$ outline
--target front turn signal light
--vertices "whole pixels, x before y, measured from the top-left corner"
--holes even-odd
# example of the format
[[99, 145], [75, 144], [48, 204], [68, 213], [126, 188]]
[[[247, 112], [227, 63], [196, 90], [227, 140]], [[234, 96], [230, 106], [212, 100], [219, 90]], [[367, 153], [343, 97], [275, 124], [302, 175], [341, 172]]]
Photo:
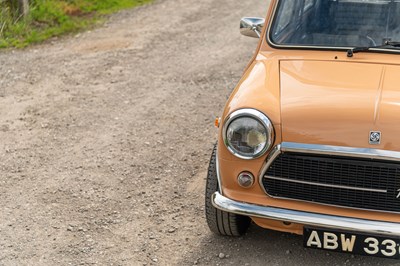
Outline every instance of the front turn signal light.
[[214, 123], [215, 127], [218, 128], [219, 128], [220, 124], [220, 117], [216, 117]]

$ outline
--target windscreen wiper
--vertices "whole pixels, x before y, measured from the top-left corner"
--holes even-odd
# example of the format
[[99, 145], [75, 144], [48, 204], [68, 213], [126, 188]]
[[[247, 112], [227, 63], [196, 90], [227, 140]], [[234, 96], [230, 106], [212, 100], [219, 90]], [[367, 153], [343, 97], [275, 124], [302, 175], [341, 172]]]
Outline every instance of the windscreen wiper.
[[371, 49], [372, 48], [377, 48], [394, 47], [400, 47], [400, 42], [394, 41], [385, 41], [383, 45], [374, 46], [364, 47], [356, 47], [348, 50], [347, 52], [347, 56], [349, 57], [353, 57], [354, 52], [355, 53], [367, 51]]

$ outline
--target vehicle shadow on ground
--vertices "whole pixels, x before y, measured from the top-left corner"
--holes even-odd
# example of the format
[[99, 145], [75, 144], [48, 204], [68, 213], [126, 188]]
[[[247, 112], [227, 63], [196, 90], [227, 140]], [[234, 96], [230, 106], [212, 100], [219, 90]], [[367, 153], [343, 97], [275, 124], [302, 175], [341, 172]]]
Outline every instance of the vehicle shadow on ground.
[[302, 236], [262, 229], [253, 223], [245, 236], [237, 238], [217, 236], [211, 233], [203, 236], [201, 245], [198, 250], [193, 251], [190, 257], [186, 258], [184, 265], [188, 265], [192, 264], [199, 265], [400, 265], [400, 261], [388, 259], [369, 257], [317, 250], [303, 248], [303, 240]]

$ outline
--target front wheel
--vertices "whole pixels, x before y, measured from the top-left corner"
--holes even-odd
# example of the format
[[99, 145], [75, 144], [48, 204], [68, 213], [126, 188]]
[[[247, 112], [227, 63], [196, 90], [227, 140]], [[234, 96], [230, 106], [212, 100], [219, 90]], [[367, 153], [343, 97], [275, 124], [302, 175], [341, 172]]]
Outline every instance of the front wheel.
[[227, 236], [240, 236], [244, 234], [247, 230], [250, 224], [250, 218], [246, 216], [239, 215], [223, 211], [216, 208], [212, 205], [211, 201], [211, 197], [213, 193], [219, 190], [219, 186], [218, 182], [216, 164], [216, 151], [217, 145], [215, 145], [212, 154], [209, 165], [207, 176], [205, 198], [205, 207], [206, 217], [207, 223], [211, 231], [217, 234]]

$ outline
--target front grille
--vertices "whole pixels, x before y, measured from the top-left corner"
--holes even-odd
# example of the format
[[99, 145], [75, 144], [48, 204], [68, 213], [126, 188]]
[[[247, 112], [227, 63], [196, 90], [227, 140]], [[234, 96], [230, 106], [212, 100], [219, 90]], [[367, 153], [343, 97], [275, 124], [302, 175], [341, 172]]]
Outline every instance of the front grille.
[[262, 182], [267, 194], [273, 197], [284, 198], [318, 203], [339, 206], [362, 209], [395, 212], [400, 212], [400, 198], [398, 198], [400, 190], [400, 164], [390, 162], [373, 160], [348, 158], [346, 157], [315, 155], [287, 152], [279, 155], [270, 166], [267, 170], [263, 178]]

